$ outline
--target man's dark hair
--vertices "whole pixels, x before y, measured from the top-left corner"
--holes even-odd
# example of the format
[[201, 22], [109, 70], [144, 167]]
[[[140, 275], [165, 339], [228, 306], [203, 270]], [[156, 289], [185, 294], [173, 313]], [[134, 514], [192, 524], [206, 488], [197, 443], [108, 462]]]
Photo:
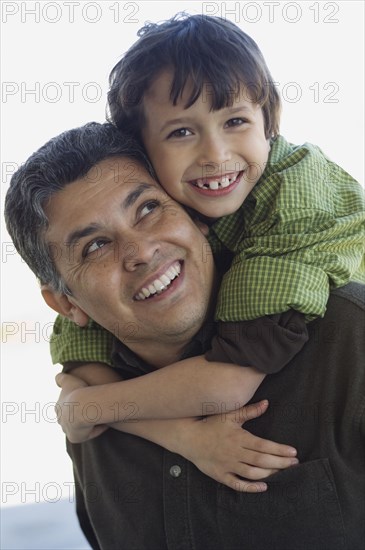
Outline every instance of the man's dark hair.
[[32, 155], [12, 176], [5, 202], [5, 219], [9, 233], [18, 252], [42, 283], [50, 284], [56, 291], [70, 294], [55, 266], [50, 248], [45, 241], [45, 232], [48, 227], [48, 220], [44, 208], [53, 194], [61, 190], [67, 185], [86, 175], [90, 169], [103, 160], [112, 157], [126, 157], [134, 159], [145, 168], [153, 177], [153, 170], [145, 154], [135, 141], [127, 137], [110, 123], [102, 124], [94, 122], [65, 132], [53, 138]]
[[128, 127], [139, 140], [145, 123], [142, 101], [145, 93], [163, 70], [172, 70], [173, 78], [170, 94], [171, 102], [175, 105], [182, 94], [187, 81], [191, 86], [191, 92], [185, 107], [189, 107], [200, 97], [205, 83], [209, 85], [209, 99], [212, 111], [233, 105], [235, 98], [243, 91], [249, 94], [249, 99], [261, 106], [263, 111], [266, 138], [274, 137], [279, 133], [280, 98], [261, 52], [254, 40], [233, 23], [223, 18], [200, 15], [179, 14], [169, 20], [158, 24], [148, 22], [138, 33], [139, 38], [112, 70], [110, 76], [110, 89], [108, 95], [109, 119], [120, 128]]

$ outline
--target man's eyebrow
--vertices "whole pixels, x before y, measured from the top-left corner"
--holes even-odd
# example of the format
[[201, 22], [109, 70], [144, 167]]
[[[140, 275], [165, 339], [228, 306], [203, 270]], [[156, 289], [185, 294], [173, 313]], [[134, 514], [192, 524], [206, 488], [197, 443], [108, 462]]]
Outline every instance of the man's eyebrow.
[[77, 229], [72, 232], [68, 235], [66, 239], [66, 243], [67, 247], [71, 247], [81, 239], [85, 237], [87, 237], [93, 234], [101, 229], [100, 225], [96, 223], [91, 223], [91, 224], [81, 229]]
[[124, 210], [130, 208], [137, 200], [144, 191], [154, 188], [155, 186], [151, 184], [147, 183], [140, 183], [137, 188], [130, 192], [125, 198], [122, 203], [122, 207]]
[[[89, 236], [102, 229], [101, 225], [97, 223], [90, 223], [89, 225], [83, 228], [74, 230], [67, 236], [66, 241], [66, 246], [71, 247], [81, 239]], [[122, 209], [126, 210], [132, 206], [145, 191], [154, 188], [155, 186], [151, 184], [142, 182], [137, 187], [137, 188], [130, 192], [125, 198], [122, 203]]]

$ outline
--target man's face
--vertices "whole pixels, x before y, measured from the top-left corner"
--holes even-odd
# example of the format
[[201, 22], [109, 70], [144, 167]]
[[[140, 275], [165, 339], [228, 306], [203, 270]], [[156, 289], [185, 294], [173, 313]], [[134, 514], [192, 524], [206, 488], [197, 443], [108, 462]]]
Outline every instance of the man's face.
[[198, 330], [206, 319], [211, 297], [214, 274], [213, 260], [205, 237], [182, 208], [172, 200], [141, 166], [130, 158], [106, 159], [97, 165], [84, 177], [72, 183], [53, 195], [45, 210], [50, 222], [45, 239], [52, 247], [57, 268], [72, 293], [71, 302], [90, 317], [112, 332], [129, 347], [144, 358], [146, 350], [163, 345], [185, 345]]
[[248, 94], [243, 88], [234, 99], [232, 106], [212, 112], [209, 91], [209, 84], [205, 86], [201, 95], [193, 105], [185, 109], [190, 93], [189, 85], [185, 86], [182, 96], [174, 106], [170, 98], [172, 73], [166, 71], [157, 77], [150, 87], [143, 100], [145, 124], [141, 134], [147, 152], [162, 186], [177, 201], [209, 217], [215, 218], [230, 214], [238, 209], [259, 179], [267, 163], [270, 148], [265, 133], [262, 109], [250, 99]]

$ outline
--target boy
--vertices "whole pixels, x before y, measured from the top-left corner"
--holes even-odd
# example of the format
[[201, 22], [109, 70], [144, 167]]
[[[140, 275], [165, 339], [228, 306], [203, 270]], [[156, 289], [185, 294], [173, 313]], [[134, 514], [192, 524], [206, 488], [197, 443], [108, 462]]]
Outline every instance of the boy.
[[[143, 143], [161, 184], [172, 197], [201, 215], [210, 226], [210, 241], [216, 254], [231, 254], [232, 262], [222, 281], [215, 317], [218, 322], [218, 336], [213, 338], [211, 352], [194, 360], [197, 366], [208, 360], [252, 365], [266, 373], [278, 372], [301, 349], [307, 338], [306, 322], [324, 314], [330, 289], [345, 285], [351, 280], [364, 281], [363, 248], [364, 200], [360, 186], [339, 167], [327, 159], [317, 147], [308, 144], [298, 147], [289, 144], [279, 133], [280, 100], [262, 55], [254, 41], [231, 22], [212, 17], [193, 16], [173, 19], [160, 25], [149, 24], [140, 31], [140, 38], [112, 71], [109, 104], [111, 120], [120, 128], [127, 128]], [[110, 364], [110, 349], [94, 356], [68, 349], [68, 328], [63, 326], [61, 335], [54, 338], [53, 351], [55, 362], [99, 360]], [[72, 328], [72, 345], [92, 349], [97, 330], [75, 332]], [[141, 290], [139, 300], [151, 299], [165, 287], [152, 286]], [[98, 343], [107, 336], [97, 336]]]

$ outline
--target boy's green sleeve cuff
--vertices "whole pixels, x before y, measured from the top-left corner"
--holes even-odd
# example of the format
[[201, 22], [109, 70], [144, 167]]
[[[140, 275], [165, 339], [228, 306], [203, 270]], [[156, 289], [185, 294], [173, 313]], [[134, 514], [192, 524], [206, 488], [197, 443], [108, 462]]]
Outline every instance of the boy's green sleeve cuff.
[[50, 341], [50, 349], [53, 364], [59, 363], [62, 364], [72, 361], [91, 362], [101, 362], [112, 366], [111, 360], [113, 340], [113, 335], [104, 329], [94, 321], [90, 320], [87, 326], [82, 328], [66, 318], [59, 315], [56, 319]]

